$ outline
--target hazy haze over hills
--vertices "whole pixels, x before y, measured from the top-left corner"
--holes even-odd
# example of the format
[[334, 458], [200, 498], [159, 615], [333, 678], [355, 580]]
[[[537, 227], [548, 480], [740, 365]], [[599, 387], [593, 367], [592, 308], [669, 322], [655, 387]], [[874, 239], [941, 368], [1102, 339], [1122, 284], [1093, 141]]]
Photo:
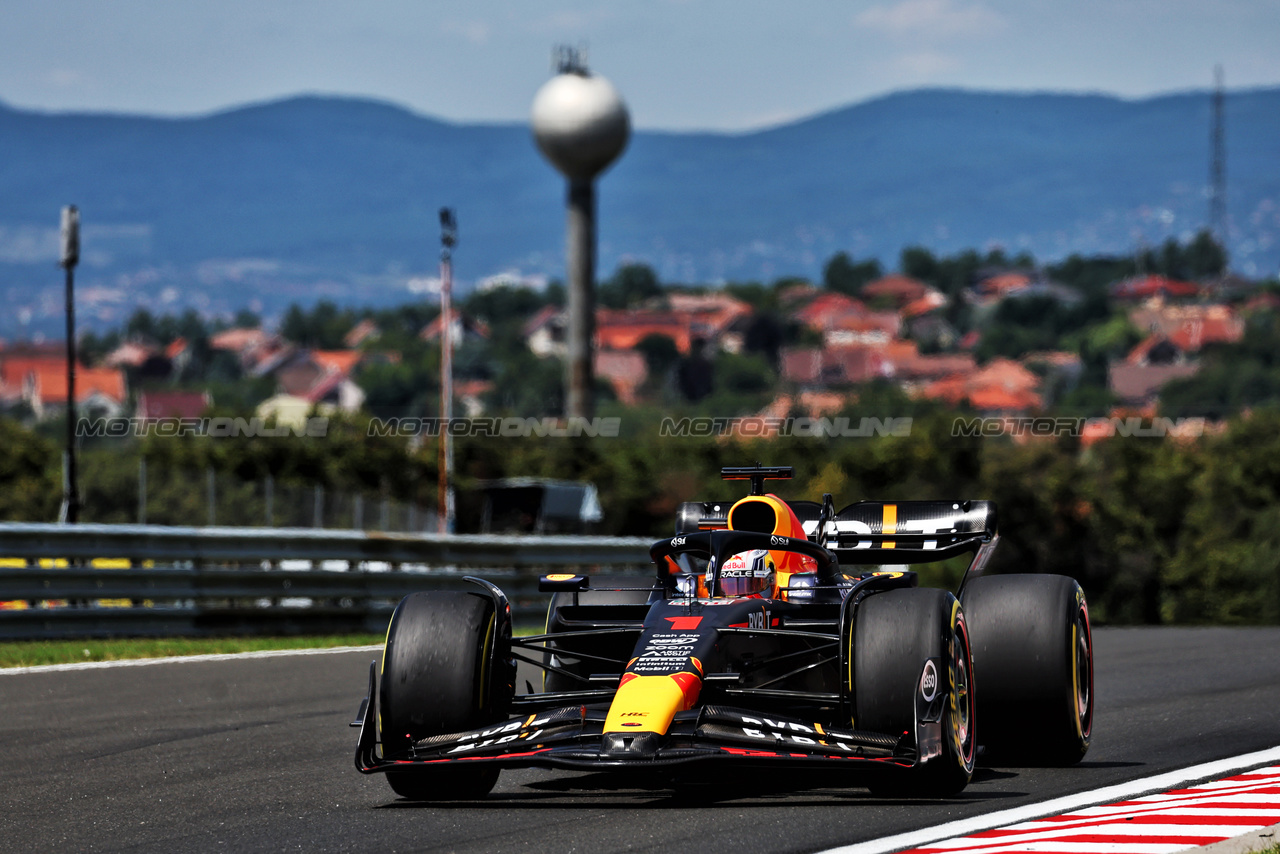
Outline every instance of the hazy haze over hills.
[[[190, 119], [35, 113], [0, 107], [0, 289], [10, 310], [0, 322], [0, 336], [56, 332], [61, 310], [56, 254], [58, 209], [69, 202], [80, 206], [85, 227], [80, 306], [86, 322], [119, 320], [141, 303], [163, 312], [188, 306], [223, 312], [252, 303], [271, 315], [293, 299], [385, 304], [423, 297], [410, 279], [434, 276], [438, 258], [437, 208], [453, 205], [461, 221], [456, 273], [464, 284], [510, 269], [527, 276], [558, 276], [563, 268], [563, 183], [537, 153], [524, 124], [459, 125], [421, 116], [382, 102], [303, 96]], [[1053, 260], [1072, 253], [1120, 253], [1193, 233], [1206, 224], [1211, 102], [1206, 92], [1128, 101], [1103, 96], [922, 90], [884, 97], [779, 127], [743, 134], [637, 133], [622, 160], [600, 180], [600, 277], [627, 258], [653, 264], [665, 281], [706, 282], [819, 274], [823, 262], [839, 249], [893, 264], [901, 247], [918, 243], [939, 252], [995, 245]], [[1243, 273], [1273, 276], [1280, 261], [1280, 88], [1230, 93], [1226, 111], [1228, 197], [1233, 265]]]

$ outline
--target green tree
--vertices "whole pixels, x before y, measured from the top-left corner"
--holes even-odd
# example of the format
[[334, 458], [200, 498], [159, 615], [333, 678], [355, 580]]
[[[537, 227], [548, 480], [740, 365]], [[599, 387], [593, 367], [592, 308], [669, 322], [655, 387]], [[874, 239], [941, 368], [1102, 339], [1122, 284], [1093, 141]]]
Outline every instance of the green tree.
[[62, 457], [58, 447], [54, 442], [27, 429], [9, 418], [0, 418], [0, 442], [6, 450], [0, 457], [0, 520], [11, 521], [42, 522], [56, 521], [61, 497], [60, 474]]
[[480, 318], [491, 324], [495, 324], [512, 320], [526, 320], [544, 306], [548, 304], [546, 294], [524, 287], [504, 286], [473, 292], [463, 304], [464, 311], [472, 316]]
[[634, 307], [653, 297], [661, 296], [663, 292], [656, 274], [649, 265], [632, 263], [620, 266], [611, 278], [598, 289], [598, 301], [601, 306], [612, 309], [622, 309]]
[[831, 290], [850, 295], [857, 296], [865, 284], [882, 276], [882, 268], [875, 258], [855, 264], [847, 252], [841, 251], [831, 257], [824, 266], [823, 273], [824, 286]]
[[636, 345], [635, 349], [644, 356], [650, 378], [659, 381], [667, 375], [681, 357], [675, 341], [668, 336], [657, 333], [653, 333], [643, 337]]
[[340, 309], [332, 301], [324, 300], [319, 302], [309, 311], [295, 303], [290, 306], [283, 317], [280, 331], [284, 338], [305, 347], [320, 349], [338, 349], [343, 347], [343, 338], [357, 322], [356, 314], [349, 309]]
[[939, 269], [937, 258], [926, 248], [919, 246], [907, 246], [900, 253], [899, 269], [903, 275], [918, 279], [930, 283], [935, 283], [938, 278]]

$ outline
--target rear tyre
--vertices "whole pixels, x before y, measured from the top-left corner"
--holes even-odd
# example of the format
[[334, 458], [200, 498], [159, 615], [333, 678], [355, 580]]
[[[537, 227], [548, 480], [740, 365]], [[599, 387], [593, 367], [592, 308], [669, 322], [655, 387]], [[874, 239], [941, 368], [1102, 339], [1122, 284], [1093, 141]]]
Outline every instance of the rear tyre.
[[1094, 710], [1092, 640], [1086, 599], [1078, 583], [1069, 577], [1057, 575], [1017, 574], [976, 578], [965, 586], [961, 597], [970, 622], [975, 662], [983, 687], [977, 710], [983, 722], [984, 762], [1032, 765], [1068, 765], [1081, 761], [1090, 744]]
[[955, 598], [948, 591], [922, 588], [889, 591], [872, 595], [858, 606], [852, 636], [854, 726], [858, 729], [895, 735], [915, 733], [917, 701], [931, 701], [938, 692], [946, 692], [941, 708], [941, 753], [906, 772], [886, 773], [868, 781], [873, 794], [947, 796], [961, 791], [971, 779], [975, 755], [975, 697], [969, 637], [965, 615]]
[[[489, 596], [470, 592], [431, 591], [410, 594], [399, 603], [390, 622], [383, 658], [379, 706], [383, 753], [388, 758], [407, 757], [412, 743], [424, 737], [473, 729], [501, 720], [512, 691], [504, 673], [493, 673], [495, 646], [505, 643], [498, 635], [510, 631], [509, 623], [499, 619]], [[446, 767], [387, 772], [387, 780], [397, 795], [414, 800], [445, 800], [484, 797], [497, 782], [498, 767]]]

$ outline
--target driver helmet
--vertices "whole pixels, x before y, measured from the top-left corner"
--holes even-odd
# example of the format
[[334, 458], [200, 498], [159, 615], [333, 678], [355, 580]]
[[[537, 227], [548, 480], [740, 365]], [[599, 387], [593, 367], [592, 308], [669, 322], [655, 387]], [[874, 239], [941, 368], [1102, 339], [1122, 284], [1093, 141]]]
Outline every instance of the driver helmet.
[[[759, 595], [772, 589], [775, 583], [776, 567], [767, 549], [754, 549], [736, 554], [725, 560], [718, 573], [720, 589], [723, 595], [732, 597]], [[711, 566], [703, 583], [709, 584]]]

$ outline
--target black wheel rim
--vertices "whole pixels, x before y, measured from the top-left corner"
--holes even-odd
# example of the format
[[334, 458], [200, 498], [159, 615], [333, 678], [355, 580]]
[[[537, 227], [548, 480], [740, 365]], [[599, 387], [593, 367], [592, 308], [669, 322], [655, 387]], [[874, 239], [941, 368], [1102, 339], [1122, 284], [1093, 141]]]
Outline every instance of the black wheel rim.
[[970, 675], [970, 651], [966, 628], [963, 622], [957, 622], [954, 634], [954, 655], [952, 663], [952, 685], [954, 698], [952, 727], [960, 761], [967, 766], [973, 761], [974, 748], [974, 695], [972, 689]]
[[1074, 650], [1074, 672], [1076, 716], [1080, 734], [1085, 737], [1089, 735], [1091, 728], [1092, 676], [1091, 667], [1091, 640], [1087, 614], [1081, 609], [1077, 614], [1073, 633], [1075, 637]]

